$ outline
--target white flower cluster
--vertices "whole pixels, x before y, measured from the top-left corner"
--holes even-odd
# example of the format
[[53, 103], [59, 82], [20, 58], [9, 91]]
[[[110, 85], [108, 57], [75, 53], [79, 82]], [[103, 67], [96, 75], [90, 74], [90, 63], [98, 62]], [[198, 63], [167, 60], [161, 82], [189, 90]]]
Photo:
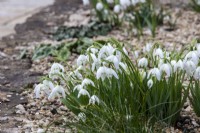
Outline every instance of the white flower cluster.
[[[106, 0], [106, 3], [101, 2], [103, 1], [98, 1], [95, 8], [96, 8], [97, 11], [102, 11], [106, 12], [104, 11], [108, 9], [105, 9], [109, 7], [104, 5], [105, 4], [109, 4], [114, 5], [113, 12], [118, 14], [119, 13], [123, 10], [126, 10], [128, 7], [137, 5], [139, 3], [144, 3], [147, 1], [145, 0], [121, 0], [117, 1], [111, 0]], [[90, 3], [90, 1], [88, 0], [81, 0], [83, 1], [83, 5], [89, 5]]]
[[[183, 72], [187, 73], [187, 77], [192, 77], [196, 80], [199, 80], [200, 78], [200, 66], [198, 66], [199, 62], [200, 54], [200, 44], [198, 44], [194, 47], [193, 48], [194, 50], [188, 52], [184, 57], [177, 60], [174, 59], [173, 56], [170, 56], [170, 53], [166, 51], [164, 51], [160, 48], [153, 48], [152, 44], [148, 43], [143, 49], [143, 53], [147, 54], [145, 55], [148, 57], [143, 57], [139, 59], [138, 60], [138, 66], [141, 70], [141, 75], [143, 78], [144, 79], [145, 77], [149, 80], [147, 84], [147, 85], [150, 89], [153, 85], [153, 81], [155, 81], [151, 79], [154, 77], [159, 81], [166, 78], [170, 78], [174, 73]], [[153, 55], [151, 56], [147, 56], [148, 55]]]
[[[101, 103], [97, 95], [91, 95], [88, 90], [87, 91], [88, 86], [97, 87], [95, 84], [95, 81], [96, 80], [100, 80], [105, 81], [103, 80], [111, 78], [113, 77], [117, 79], [119, 79], [118, 72], [122, 72], [122, 70], [126, 71], [127, 70], [127, 66], [123, 61], [123, 56], [124, 55], [122, 54], [128, 55], [128, 53], [125, 48], [121, 49], [122, 50], [121, 51], [114, 47], [109, 44], [105, 45], [100, 48], [95, 47], [93, 46], [87, 49], [87, 50], [86, 54], [83, 54], [78, 57], [77, 62], [77, 68], [73, 71], [68, 74], [65, 73], [64, 68], [61, 64], [55, 63], [52, 66], [50, 70], [49, 75], [50, 80], [44, 80], [43, 83], [36, 85], [34, 92], [35, 92], [36, 96], [36, 98], [40, 98], [40, 95], [43, 91], [47, 96], [48, 94], [48, 99], [52, 99], [57, 96], [61, 96], [59, 94], [64, 98], [66, 97], [66, 93], [67, 91], [64, 86], [65, 86], [65, 83], [59, 82], [56, 81], [60, 81], [67, 80], [74, 81], [75, 86], [74, 84], [73, 92], [78, 92], [77, 98], [79, 98], [83, 96], [85, 96], [89, 98], [89, 103], [87, 104], [92, 104], [92, 105]], [[89, 78], [85, 77], [86, 76], [89, 71], [95, 78], [95, 80], [94, 79], [93, 80]]]

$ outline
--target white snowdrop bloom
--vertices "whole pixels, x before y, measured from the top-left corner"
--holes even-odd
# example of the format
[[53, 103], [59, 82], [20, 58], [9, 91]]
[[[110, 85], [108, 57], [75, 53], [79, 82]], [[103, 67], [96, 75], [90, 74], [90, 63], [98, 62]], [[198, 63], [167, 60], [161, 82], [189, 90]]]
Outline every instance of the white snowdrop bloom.
[[103, 8], [103, 4], [100, 2], [99, 1], [96, 5], [96, 9], [99, 11], [101, 11]]
[[111, 4], [115, 1], [113, 0], [106, 0], [108, 4], [109, 3]]
[[93, 61], [92, 66], [92, 71], [96, 70], [95, 69], [95, 68], [98, 69], [101, 65], [101, 60], [98, 58], [97, 58], [95, 54], [90, 54], [92, 58]]
[[180, 60], [174, 65], [174, 72], [176, 72], [179, 68], [179, 70], [183, 70], [183, 62], [184, 61]]
[[94, 105], [96, 102], [99, 106], [100, 101], [98, 97], [95, 95], [91, 96], [91, 98], [89, 100], [89, 106], [90, 104]]
[[64, 73], [64, 68], [61, 64], [57, 63], [53, 63], [53, 66], [52, 64], [49, 74], [49, 76], [52, 80], [53, 79], [60, 77], [57, 75], [62, 75], [63, 71]]
[[95, 86], [93, 81], [87, 78], [85, 78], [82, 82], [82, 86], [90, 85]]
[[69, 77], [75, 77], [79, 79], [83, 79], [83, 77], [81, 73], [80, 73], [78, 68], [74, 71], [69, 73]]
[[139, 1], [140, 0], [131, 0], [132, 5], [136, 5]]
[[98, 56], [99, 59], [104, 59], [109, 56], [112, 55], [115, 50], [111, 45], [106, 45], [108, 46], [104, 45], [100, 50]]
[[194, 76], [193, 76], [195, 80], [199, 80], [200, 78], [200, 67], [197, 67], [197, 68], [194, 73]]
[[148, 66], [148, 62], [147, 58], [144, 57], [142, 58], [138, 61], [138, 67], [146, 68]]
[[127, 56], [128, 54], [128, 53], [125, 47], [123, 47], [123, 51]]
[[90, 1], [88, 0], [81, 0], [83, 1], [83, 5], [89, 5], [90, 3]]
[[122, 56], [120, 51], [116, 50], [115, 53], [116, 51], [116, 55], [115, 56], [119, 59], [117, 60], [121, 61]]
[[147, 53], [145, 52], [149, 53], [151, 50], [153, 46], [151, 43], [147, 43], [145, 46], [144, 48], [143, 46], [143, 53]]
[[130, 0], [120, 0], [120, 5], [121, 5], [123, 9], [125, 9], [131, 5], [131, 4]]
[[194, 62], [196, 66], [198, 64], [199, 60], [199, 58], [196, 51], [191, 51], [185, 56], [184, 60], [186, 61], [190, 60]]
[[134, 57], [136, 60], [139, 56], [139, 51], [137, 50], [135, 51], [134, 52]]
[[90, 95], [89, 92], [85, 89], [80, 89], [78, 94], [78, 98], [81, 98], [79, 97], [83, 95], [84, 97], [84, 95], [89, 97], [90, 99]]
[[90, 51], [94, 54], [96, 54], [98, 51], [98, 49], [94, 48], [90, 48]]
[[127, 70], [127, 65], [126, 65], [122, 62], [120, 62], [119, 65], [125, 70]]
[[118, 14], [119, 12], [120, 14], [121, 9], [120, 5], [115, 5], [113, 11]]
[[163, 72], [165, 72], [167, 77], [170, 77], [172, 73], [172, 68], [170, 64], [164, 63], [166, 64], [162, 64], [160, 67], [160, 71]]
[[104, 67], [100, 67], [97, 71], [96, 75], [97, 79], [100, 79], [100, 77], [103, 81], [106, 77], [109, 78], [113, 76], [118, 79], [119, 79], [118, 75], [117, 74], [113, 69], [103, 66]]
[[193, 76], [195, 69], [196, 71], [196, 66], [194, 62], [190, 60], [188, 61], [186, 61], [183, 63], [184, 69], [186, 72], [188, 76]]
[[147, 75], [147, 73], [142, 69], [141, 71], [140, 69], [140, 74], [143, 80], [144, 79], [145, 79]]
[[86, 121], [86, 115], [85, 114], [81, 112], [81, 113], [78, 114], [78, 120], [82, 120], [80, 121], [84, 122]]
[[82, 89], [83, 89], [83, 88], [82, 84], [79, 84], [75, 86], [73, 90], [74, 93], [76, 90], [79, 91]]
[[157, 57], [162, 58], [160, 59], [164, 58], [164, 54], [161, 48], [156, 48], [158, 49], [154, 49], [153, 55], [154, 59]]
[[171, 60], [171, 62], [170, 62], [173, 67], [175, 66], [177, 62], [175, 61], [177, 60]]
[[63, 98], [67, 97], [66, 96], [65, 92], [63, 87], [59, 85], [57, 85], [52, 91], [49, 96], [48, 99], [52, 99], [56, 96], [57, 96], [61, 93]]
[[158, 63], [158, 67], [159, 69], [161, 65], [164, 64], [164, 59], [159, 59]]
[[153, 84], [153, 80], [151, 78], [149, 81], [148, 79], [147, 85], [149, 89], [152, 88]]
[[104, 11], [104, 14], [108, 15], [108, 13], [109, 13], [107, 9], [104, 9], [103, 13]]
[[110, 56], [106, 58], [106, 60], [113, 63], [116, 69], [119, 69], [119, 62], [120, 62], [116, 56], [114, 55], [110, 55]]
[[200, 43], [197, 43], [196, 46], [198, 55], [200, 56]]
[[36, 85], [36, 87], [34, 89], [34, 91], [36, 98], [40, 98], [40, 94], [42, 90], [43, 91], [47, 94], [49, 94], [49, 89], [46, 85], [42, 84], [40, 84]]
[[79, 66], [83, 65], [83, 67], [86, 63], [88, 59], [89, 58], [85, 55], [80, 55], [77, 60], [77, 66]]
[[52, 82], [48, 80], [43, 80], [43, 85], [47, 86], [48, 87], [52, 90], [53, 90], [54, 86]]
[[158, 68], [154, 68], [150, 70], [148, 74], [148, 78], [150, 78], [150, 76], [155, 76], [157, 79], [158, 80], [160, 81], [161, 79], [161, 73], [159, 69]]

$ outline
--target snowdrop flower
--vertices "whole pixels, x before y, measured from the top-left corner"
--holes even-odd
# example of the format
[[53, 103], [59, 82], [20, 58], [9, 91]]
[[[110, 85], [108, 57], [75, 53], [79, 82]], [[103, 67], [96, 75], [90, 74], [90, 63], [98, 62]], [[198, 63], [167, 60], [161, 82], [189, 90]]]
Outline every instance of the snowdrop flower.
[[85, 114], [81, 112], [81, 113], [78, 114], [78, 120], [82, 120], [80, 121], [84, 122], [86, 121], [86, 115]]
[[147, 1], [145, 0], [139, 0], [139, 2], [144, 3]]
[[147, 51], [147, 53], [151, 51], [153, 45], [151, 43], [147, 43], [145, 47], [143, 49], [143, 53], [146, 53]]
[[62, 75], [63, 71], [64, 73], [64, 68], [61, 64], [57, 63], [53, 63], [52, 67], [51, 68], [49, 73], [49, 77], [53, 79], [56, 78], [60, 77], [57, 75]]
[[43, 80], [43, 85], [44, 85], [52, 90], [53, 90], [54, 86], [52, 82], [48, 80]]
[[82, 86], [90, 85], [95, 86], [93, 81], [87, 78], [85, 78], [82, 82]]
[[197, 67], [197, 68], [194, 73], [194, 78], [195, 80], [199, 80], [200, 78], [200, 67]]
[[188, 76], [193, 76], [194, 71], [196, 70], [196, 66], [194, 62], [190, 60], [188, 61], [187, 61], [183, 63], [184, 69], [186, 72]]
[[96, 9], [99, 11], [101, 11], [103, 8], [103, 4], [100, 2], [99, 1], [96, 5]]
[[145, 79], [147, 74], [143, 69], [141, 71], [140, 69], [140, 74], [143, 80], [144, 79]]
[[97, 79], [101, 79], [100, 78], [103, 80], [107, 77], [108, 78], [113, 76], [117, 79], [119, 79], [119, 78], [117, 74], [113, 69], [103, 66], [104, 67], [100, 67], [97, 71], [96, 75]]
[[89, 0], [81, 0], [83, 1], [83, 5], [89, 5], [90, 4]]
[[94, 54], [96, 54], [98, 51], [98, 49], [94, 48], [90, 48], [90, 51]]
[[88, 91], [84, 89], [80, 89], [79, 93], [78, 94], [78, 98], [83, 95], [87, 95], [90, 99], [90, 95]]
[[196, 46], [198, 55], [200, 56], [200, 43], [197, 43]]
[[139, 56], [139, 51], [137, 49], [135, 52], [134, 50], [134, 56], [136, 60]]
[[77, 60], [77, 66], [79, 66], [83, 65], [83, 67], [86, 63], [88, 59], [89, 58], [85, 55], [80, 55]]
[[149, 81], [148, 79], [147, 85], [149, 89], [152, 88], [153, 84], [153, 80], [151, 78]]
[[199, 58], [196, 51], [191, 51], [185, 56], [184, 60], [186, 61], [190, 60], [194, 62], [196, 66], [198, 64], [199, 60]]
[[133, 0], [131, 1], [132, 5], [136, 5], [139, 1], [140, 0]]
[[40, 94], [42, 90], [43, 91], [47, 94], [49, 94], [49, 88], [43, 84], [40, 84], [36, 85], [36, 86], [34, 90], [34, 91], [36, 98], [40, 98]]
[[118, 12], [119, 14], [121, 9], [120, 5], [115, 5], [113, 11], [114, 9], [114, 12], [118, 14]]
[[170, 62], [173, 67], [175, 66], [177, 62], [175, 60], [171, 60], [171, 62]]
[[95, 103], [99, 104], [100, 102], [99, 98], [95, 95], [91, 96], [91, 98], [89, 100], [89, 106], [90, 104], [94, 105]]
[[142, 58], [138, 61], [138, 67], [141, 67], [146, 68], [148, 66], [148, 62], [147, 58], [144, 57]]
[[175, 73], [178, 69], [183, 70], [183, 62], [184, 61], [180, 60], [174, 65], [174, 71]]
[[124, 10], [125, 9], [127, 8], [127, 7], [131, 5], [131, 4], [130, 0], [120, 0], [120, 4]]
[[98, 69], [101, 65], [101, 60], [94, 55], [96, 54], [90, 54], [92, 58], [93, 61], [92, 66], [92, 71], [96, 70], [95, 69], [95, 68]]
[[154, 50], [153, 55], [154, 59], [157, 57], [162, 58], [160, 59], [164, 58], [164, 54], [162, 50], [163, 49], [158, 48]]
[[120, 62], [116, 56], [114, 55], [110, 55], [110, 56], [106, 58], [106, 60], [113, 63], [116, 69], [119, 69], [119, 62]]
[[125, 71], [127, 68], [127, 67], [124, 63], [120, 62], [119, 64]]
[[150, 70], [148, 74], [148, 77], [149, 79], [151, 75], [156, 77], [158, 81], [159, 80], [160, 82], [161, 78], [161, 73], [159, 69], [158, 68], [154, 68]]
[[111, 55], [112, 55], [115, 50], [111, 45], [107, 45], [107, 46], [104, 45], [100, 50], [98, 56], [99, 59], [103, 59]]
[[76, 90], [79, 91], [82, 89], [83, 89], [83, 88], [82, 84], [78, 84], [80, 85], [76, 85], [73, 90], [74, 93]]
[[109, 3], [111, 4], [115, 1], [113, 0], [106, 0], [108, 4]]
[[128, 53], [125, 47], [123, 47], [123, 51], [127, 56], [128, 54]]
[[58, 95], [60, 93], [61, 93], [63, 98], [67, 97], [66, 96], [65, 92], [63, 87], [59, 85], [57, 85], [52, 91], [49, 96], [48, 99], [51, 99]]
[[162, 64], [160, 67], [160, 71], [163, 72], [165, 72], [167, 77], [171, 77], [170, 76], [172, 73], [172, 69], [170, 64]]

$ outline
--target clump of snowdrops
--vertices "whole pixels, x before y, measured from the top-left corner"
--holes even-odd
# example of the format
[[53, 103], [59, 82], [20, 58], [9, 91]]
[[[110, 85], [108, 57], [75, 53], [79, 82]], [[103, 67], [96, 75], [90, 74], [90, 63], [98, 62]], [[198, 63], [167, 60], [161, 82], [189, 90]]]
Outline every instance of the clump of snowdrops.
[[149, 28], [151, 32], [153, 37], [155, 37], [156, 31], [156, 27], [163, 24], [164, 18], [170, 18], [170, 17], [169, 13], [165, 13], [165, 12], [162, 7], [158, 8], [159, 7], [154, 6], [152, 0], [103, 0], [83, 0], [83, 5], [87, 5], [91, 4], [93, 8], [96, 12], [96, 14], [100, 21], [105, 21], [110, 22], [115, 25], [118, 24], [124, 23], [128, 23], [129, 28], [131, 32], [134, 27], [135, 29], [136, 27], [138, 36], [143, 35], [143, 30], [144, 26]]
[[76, 123], [70, 123], [80, 131], [86, 132], [149, 132], [153, 131], [154, 124], [157, 122], [165, 123], [171, 125], [175, 124], [185, 101], [188, 96], [189, 89], [198, 90], [199, 93], [191, 93], [194, 95], [191, 98], [193, 105], [198, 107], [199, 102], [199, 98], [194, 99], [193, 97], [200, 95], [199, 86], [198, 88], [199, 82], [194, 85], [192, 84], [194, 80], [199, 80], [200, 76], [200, 70], [197, 66], [199, 61], [200, 45], [193, 47], [192, 51], [181, 52], [179, 55], [177, 52], [168, 52], [164, 50], [157, 44], [153, 45], [149, 42], [143, 49], [143, 57], [138, 56], [138, 54], [133, 55], [134, 61], [128, 56], [130, 56], [124, 46], [114, 39], [109, 39], [111, 40], [95, 42], [92, 46], [88, 48], [86, 52], [78, 57], [76, 66], [70, 71], [65, 71], [65, 68], [61, 64], [55, 63], [52, 66], [48, 76], [43, 82], [35, 87], [36, 98], [40, 98], [41, 93], [47, 95], [49, 100], [59, 96], [63, 104], [69, 108], [73, 112], [76, 117]]

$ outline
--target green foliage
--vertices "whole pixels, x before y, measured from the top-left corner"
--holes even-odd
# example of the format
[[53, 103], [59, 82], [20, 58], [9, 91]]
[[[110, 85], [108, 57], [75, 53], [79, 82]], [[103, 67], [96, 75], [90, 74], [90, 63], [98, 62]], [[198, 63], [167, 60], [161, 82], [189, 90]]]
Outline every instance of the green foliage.
[[67, 27], [63, 26], [59, 27], [57, 31], [54, 34], [54, 38], [59, 41], [64, 39], [71, 38], [81, 38], [86, 37], [91, 38], [95, 36], [101, 35], [105, 35], [104, 36], [108, 34], [108, 32], [110, 32], [112, 28], [112, 25], [108, 23], [102, 23], [95, 21], [93, 22], [91, 22], [85, 26], [73, 27]]
[[194, 11], [199, 12], [200, 12], [200, 2], [197, 2], [200, 0], [191, 0], [191, 4], [190, 5], [193, 9]]
[[62, 62], [67, 60], [71, 54], [71, 53], [75, 53], [79, 54], [83, 51], [87, 49], [88, 47], [92, 45], [93, 41], [87, 38], [83, 38], [76, 41], [67, 42], [65, 43], [61, 43], [60, 45], [56, 45], [54, 46], [50, 44], [41, 44], [40, 46], [36, 47], [33, 53], [32, 59], [35, 60], [44, 58], [48, 56], [51, 56], [55, 58], [55, 60], [59, 61], [63, 61]]
[[191, 96], [189, 97], [190, 99], [190, 101], [193, 107], [194, 111], [199, 118], [200, 116], [200, 83], [198, 79], [197, 82], [196, 80], [192, 86], [191, 84], [191, 90], [190, 88], [191, 92]]

